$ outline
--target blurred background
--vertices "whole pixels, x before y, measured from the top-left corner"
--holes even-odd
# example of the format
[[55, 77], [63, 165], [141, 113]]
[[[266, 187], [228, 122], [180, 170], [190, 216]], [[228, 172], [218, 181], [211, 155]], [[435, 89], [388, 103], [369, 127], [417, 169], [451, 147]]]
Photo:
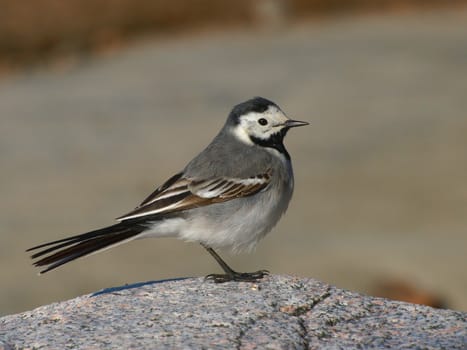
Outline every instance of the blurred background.
[[113, 218], [127, 212], [207, 145], [223, 124], [232, 106], [257, 94], [276, 101], [290, 117], [311, 122], [311, 126], [292, 131], [285, 142], [294, 162], [297, 189], [287, 214], [252, 254], [222, 255], [238, 271], [267, 269], [275, 273], [313, 277], [344, 288], [375, 295], [467, 311], [467, 94], [467, 1], [366, 0], [262, 1], [175, 0], [171, 1], [45, 0], [40, 1], [0, 0], [0, 34], [0, 315], [14, 313], [108, 287], [157, 279], [204, 275], [219, 271], [217, 264], [199, 245], [170, 239], [136, 241], [72, 263], [38, 278], [25, 249], [35, 245], [112, 224]]

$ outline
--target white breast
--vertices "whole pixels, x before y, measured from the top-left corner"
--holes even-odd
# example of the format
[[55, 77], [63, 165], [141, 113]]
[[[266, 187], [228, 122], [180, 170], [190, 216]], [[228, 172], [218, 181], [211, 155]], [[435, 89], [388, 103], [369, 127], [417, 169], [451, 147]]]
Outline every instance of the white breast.
[[264, 237], [276, 224], [287, 208], [293, 192], [293, 176], [291, 172], [289, 176], [280, 176], [285, 181], [276, 181], [261, 192], [249, 197], [237, 199], [203, 208], [199, 208], [192, 211], [180, 231], [178, 237], [184, 240], [202, 242], [214, 248], [222, 248], [229, 249], [235, 252], [252, 250], [260, 239]]

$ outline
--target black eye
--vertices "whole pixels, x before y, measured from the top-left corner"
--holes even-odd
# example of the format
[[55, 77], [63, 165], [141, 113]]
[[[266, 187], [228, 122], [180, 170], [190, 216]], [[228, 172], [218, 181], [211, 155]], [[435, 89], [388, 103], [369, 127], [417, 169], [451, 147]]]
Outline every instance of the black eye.
[[267, 125], [268, 123], [268, 121], [264, 118], [260, 118], [258, 121], [259, 124], [263, 126]]

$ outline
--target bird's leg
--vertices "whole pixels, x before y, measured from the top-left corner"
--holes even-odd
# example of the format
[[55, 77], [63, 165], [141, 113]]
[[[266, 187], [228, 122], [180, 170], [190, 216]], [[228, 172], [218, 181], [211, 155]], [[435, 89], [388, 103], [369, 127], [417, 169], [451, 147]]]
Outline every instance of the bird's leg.
[[255, 272], [247, 273], [241, 273], [237, 272], [230, 268], [224, 260], [210, 247], [202, 243], [201, 244], [213, 257], [218, 263], [221, 267], [224, 270], [225, 274], [211, 274], [206, 276], [205, 279], [212, 280], [216, 283], [222, 283], [230, 281], [234, 281], [255, 282], [260, 279], [269, 274], [268, 270], [260, 270]]

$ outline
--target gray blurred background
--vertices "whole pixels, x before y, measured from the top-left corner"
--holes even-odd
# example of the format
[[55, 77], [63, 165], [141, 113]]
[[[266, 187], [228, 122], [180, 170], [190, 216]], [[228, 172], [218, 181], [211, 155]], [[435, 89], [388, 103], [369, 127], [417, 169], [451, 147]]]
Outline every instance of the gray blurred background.
[[[290, 117], [311, 122], [311, 126], [290, 132], [285, 143], [293, 158], [297, 188], [288, 213], [252, 254], [223, 255], [236, 270], [267, 269], [274, 273], [313, 277], [338, 286], [371, 294], [467, 311], [467, 112], [467, 8], [459, 5], [454, 8], [420, 7], [417, 1], [382, 1], [381, 9], [366, 6], [323, 8], [306, 9], [301, 1], [263, 1], [254, 4], [244, 1], [245, 11], [236, 10], [226, 19], [210, 7], [213, 13], [191, 22], [175, 16], [165, 28], [152, 18], [141, 30], [117, 30], [113, 21], [103, 32], [90, 30], [42, 45], [44, 25], [39, 22], [37, 46], [22, 43], [16, 27], [0, 35], [0, 164], [0, 315], [13, 313], [109, 287], [142, 281], [188, 276], [199, 276], [219, 271], [217, 264], [199, 245], [170, 239], [136, 241], [72, 263], [38, 278], [25, 249], [37, 244], [112, 224], [115, 217], [127, 212], [201, 150], [219, 130], [232, 106], [257, 94], [276, 101]], [[72, 8], [67, 11], [76, 14], [76, 23], [83, 24], [89, 13]], [[72, 18], [57, 25], [51, 17], [49, 30], [74, 23]], [[13, 5], [5, 8], [15, 14]]]

